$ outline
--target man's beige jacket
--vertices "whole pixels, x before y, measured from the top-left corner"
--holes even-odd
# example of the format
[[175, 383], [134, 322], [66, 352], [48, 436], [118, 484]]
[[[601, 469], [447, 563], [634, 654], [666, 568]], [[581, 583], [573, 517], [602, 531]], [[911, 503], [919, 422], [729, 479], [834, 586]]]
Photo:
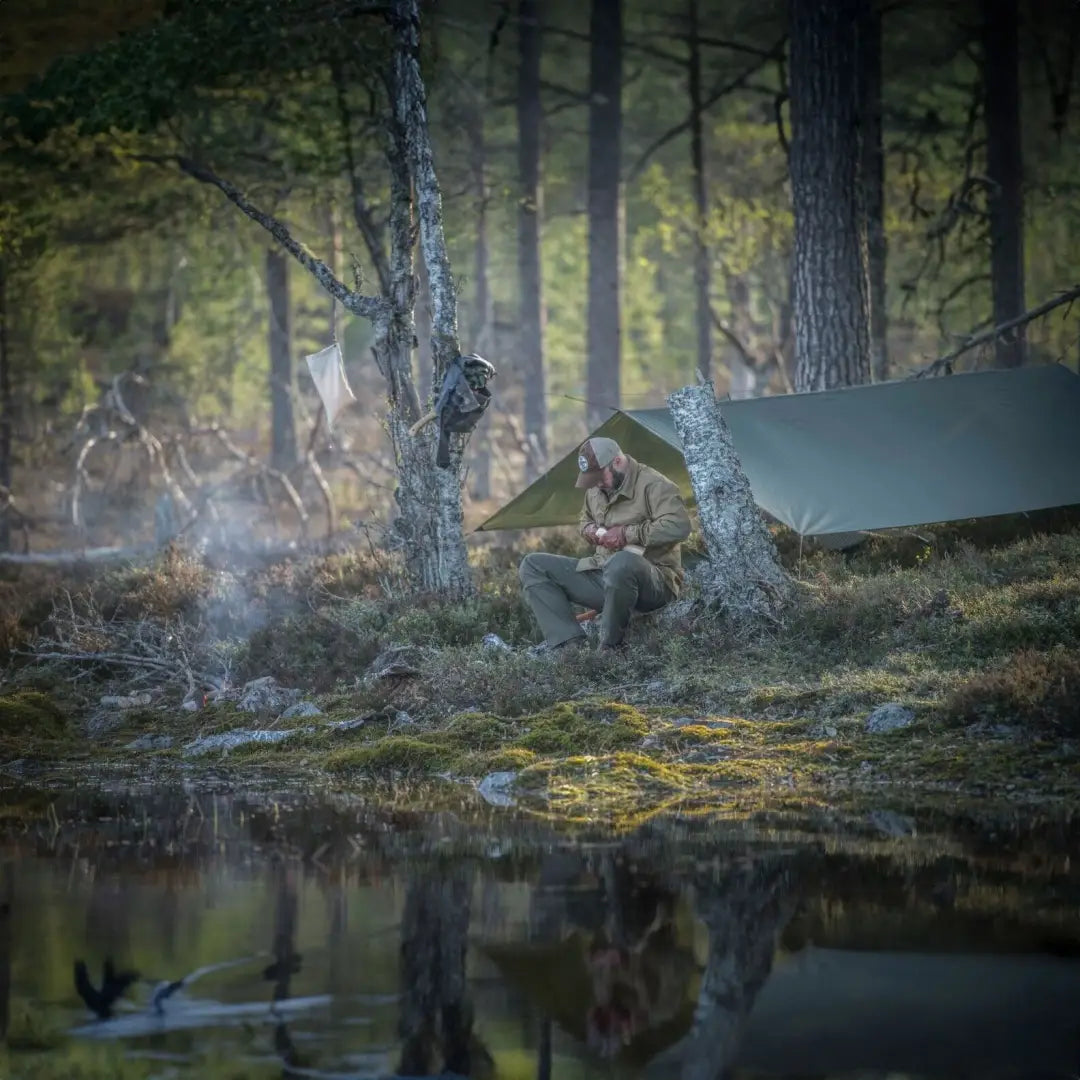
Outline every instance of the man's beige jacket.
[[[590, 523], [607, 528], [617, 525], [626, 525], [626, 544], [644, 547], [644, 557], [655, 565], [676, 596], [679, 592], [683, 579], [680, 544], [689, 537], [691, 526], [690, 518], [677, 486], [661, 473], [627, 456], [628, 464], [625, 477], [620, 487], [608, 496], [598, 487], [587, 489], [579, 523], [582, 533]], [[595, 555], [579, 560], [578, 570], [599, 569], [616, 552], [597, 546]]]

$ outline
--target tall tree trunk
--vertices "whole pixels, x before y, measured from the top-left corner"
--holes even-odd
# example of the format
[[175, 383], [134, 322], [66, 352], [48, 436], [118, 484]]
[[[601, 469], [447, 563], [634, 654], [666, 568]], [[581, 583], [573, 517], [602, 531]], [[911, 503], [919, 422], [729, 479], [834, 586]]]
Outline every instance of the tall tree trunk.
[[[476, 226], [474, 252], [474, 295], [471, 325], [472, 349], [486, 358], [491, 356], [494, 315], [489, 279], [488, 207], [490, 196], [488, 175], [487, 150], [484, 123], [487, 101], [470, 112], [469, 125], [471, 166], [476, 192]], [[490, 426], [482, 420], [474, 441], [474, 450], [472, 462], [472, 495], [478, 499], [489, 499], [491, 494], [491, 451]]]
[[621, 310], [620, 298], [622, 270], [621, 132], [622, 41], [622, 0], [593, 0], [590, 29], [589, 129], [588, 148], [588, 201], [589, 247], [586, 419], [590, 430], [601, 424], [620, 401], [621, 361]]
[[884, 222], [884, 159], [882, 113], [882, 17], [878, 0], [865, 0], [860, 28], [861, 116], [862, 159], [867, 237], [869, 286], [871, 369], [874, 381], [881, 382], [888, 379], [886, 284], [887, 244]]
[[419, 399], [425, 410], [431, 398], [434, 360], [431, 347], [432, 316], [430, 282], [425, 260], [421, 257], [415, 264], [418, 284], [415, 309], [416, 351], [416, 376]]
[[[1025, 311], [1023, 215], [1023, 169], [1020, 115], [1019, 58], [1019, 13], [1017, 0], [982, 0], [984, 61], [983, 73], [987, 134], [987, 171], [991, 186], [988, 202], [990, 220], [993, 323], [999, 325], [1017, 317]], [[1009, 335], [995, 339], [995, 360], [1000, 367], [1015, 367], [1025, 363], [1025, 331], [1021, 328]]]
[[[418, 0], [393, 0], [392, 19], [396, 34], [392, 78], [395, 120], [404, 147], [408, 176], [416, 193], [421, 250], [428, 274], [432, 307], [431, 342], [435, 385], [439, 387], [450, 365], [459, 354], [456, 289], [445, 244], [442, 216], [442, 201], [431, 149], [426, 110], [426, 95], [419, 65], [420, 22]], [[421, 546], [415, 557], [423, 563], [415, 568], [430, 577], [437, 591], [450, 595], [471, 592], [472, 586], [464, 535], [461, 489], [462, 456], [466, 439], [456, 435], [452, 441], [451, 464], [446, 468], [435, 467], [431, 449], [421, 465], [423, 474], [408, 476], [408, 482], [426, 501], [426, 510], [413, 502], [409, 511], [412, 527], [421, 526], [426, 535], [413, 537]], [[408, 483], [399, 465], [400, 495]], [[428, 426], [425, 443], [433, 439]]]
[[8, 335], [7, 282], [4, 264], [0, 261], [0, 551], [7, 551], [10, 546], [10, 513], [8, 509], [13, 479], [12, 449], [13, 439], [13, 400]]
[[694, 270], [696, 299], [697, 367], [702, 378], [709, 378], [711, 374], [712, 344], [712, 322], [710, 304], [710, 254], [707, 241], [708, 211], [708, 196], [705, 164], [701, 82], [701, 46], [699, 36], [699, 0], [689, 0], [687, 9], [689, 54], [688, 77], [691, 131], [691, 162], [695, 208], [695, 249]]
[[860, 190], [858, 23], [860, 0], [790, 0], [790, 83], [792, 134], [790, 164], [795, 227], [794, 274], [794, 307], [797, 390], [801, 392], [864, 383], [870, 379], [869, 307], [865, 210]]
[[518, 209], [518, 261], [520, 304], [519, 331], [519, 352], [522, 363], [525, 436], [529, 440], [526, 458], [526, 483], [535, 479], [547, 468], [547, 406], [544, 347], [545, 325], [542, 278], [541, 239], [543, 196], [541, 169], [541, 141], [542, 113], [540, 83], [542, 41], [539, 0], [518, 0], [518, 40], [519, 56], [517, 102], [519, 194]]
[[297, 458], [297, 443], [292, 393], [294, 377], [292, 359], [292, 334], [288, 262], [286, 254], [275, 247], [266, 251], [265, 263], [266, 285], [269, 303], [269, 372], [271, 407], [271, 466], [278, 470], [287, 471], [295, 465]]

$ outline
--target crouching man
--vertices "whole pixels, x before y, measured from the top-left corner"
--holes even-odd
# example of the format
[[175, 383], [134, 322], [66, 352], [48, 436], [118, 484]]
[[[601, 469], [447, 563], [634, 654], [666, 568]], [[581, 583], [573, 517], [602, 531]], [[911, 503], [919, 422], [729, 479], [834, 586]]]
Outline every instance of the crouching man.
[[551, 650], [583, 645], [586, 638], [570, 606], [575, 603], [600, 611], [600, 645], [602, 650], [620, 649], [632, 612], [657, 610], [677, 598], [683, 579], [680, 544], [690, 535], [690, 517], [676, 485], [660, 473], [624, 454], [615, 440], [593, 437], [580, 446], [576, 487], [587, 489], [580, 519], [581, 536], [596, 549], [593, 555], [579, 559], [541, 552], [525, 556], [518, 572], [525, 596]]

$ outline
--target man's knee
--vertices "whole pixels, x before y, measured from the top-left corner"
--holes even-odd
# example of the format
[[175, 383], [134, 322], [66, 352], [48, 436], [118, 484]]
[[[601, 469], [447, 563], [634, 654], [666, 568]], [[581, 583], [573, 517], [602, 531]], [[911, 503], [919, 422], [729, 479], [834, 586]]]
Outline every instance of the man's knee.
[[524, 557], [519, 565], [519, 580], [524, 588], [544, 580], [547, 576], [542, 568], [538, 553], [530, 553]]
[[642, 557], [634, 553], [626, 551], [618, 551], [603, 565], [603, 579], [605, 587], [623, 585], [636, 580]]

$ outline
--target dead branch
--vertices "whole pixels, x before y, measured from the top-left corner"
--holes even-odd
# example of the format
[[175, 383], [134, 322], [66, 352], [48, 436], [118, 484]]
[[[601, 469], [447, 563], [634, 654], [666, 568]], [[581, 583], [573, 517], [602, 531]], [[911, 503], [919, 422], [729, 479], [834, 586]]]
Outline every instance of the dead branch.
[[959, 347], [912, 374], [909, 378], [921, 378], [928, 375], [934, 375], [943, 370], [951, 375], [953, 362], [959, 357], [971, 350], [995, 340], [1001, 336], [1019, 328], [1065, 304], [1071, 304], [1080, 298], [1080, 285], [1078, 285], [1011, 320], [993, 327], [983, 332], [969, 335]]

